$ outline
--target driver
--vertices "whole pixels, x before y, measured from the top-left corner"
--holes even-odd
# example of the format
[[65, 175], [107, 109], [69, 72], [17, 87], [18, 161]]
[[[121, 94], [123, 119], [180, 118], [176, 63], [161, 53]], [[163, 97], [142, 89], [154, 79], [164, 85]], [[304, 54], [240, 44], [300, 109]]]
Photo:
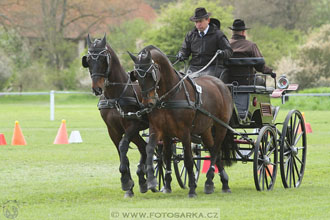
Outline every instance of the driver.
[[206, 70], [197, 75], [192, 75], [192, 77], [197, 77], [201, 75], [211, 75], [219, 78], [223, 80], [223, 81], [227, 81], [227, 76], [225, 67], [223, 65], [223, 60], [231, 57], [233, 52], [227, 38], [221, 30], [214, 24], [210, 22], [210, 13], [207, 13], [206, 9], [201, 7], [195, 9], [195, 14], [189, 19], [195, 23], [195, 28], [187, 33], [181, 48], [177, 55], [177, 59], [181, 61], [188, 59], [191, 54], [192, 56], [188, 71], [195, 72], [201, 69], [206, 66], [216, 53], [218, 51], [219, 55], [217, 57]]
[[[244, 20], [239, 19], [235, 19], [232, 26], [228, 28], [233, 32], [232, 38], [230, 40], [230, 44], [233, 51], [233, 58], [258, 57], [263, 57], [256, 44], [246, 39], [246, 32], [249, 28], [245, 26]], [[254, 81], [255, 71], [253, 68], [249, 68], [247, 72], [250, 74], [244, 76], [240, 79], [241, 83], [246, 84], [253, 84]], [[275, 79], [276, 75], [271, 68], [265, 65], [264, 65], [254, 67], [259, 72], [266, 74], [270, 74]], [[231, 72], [239, 73], [246, 72], [244, 68], [237, 67], [233, 67]], [[256, 85], [264, 85], [265, 83], [264, 78], [260, 77], [256, 77]], [[231, 79], [234, 76], [230, 76]]]

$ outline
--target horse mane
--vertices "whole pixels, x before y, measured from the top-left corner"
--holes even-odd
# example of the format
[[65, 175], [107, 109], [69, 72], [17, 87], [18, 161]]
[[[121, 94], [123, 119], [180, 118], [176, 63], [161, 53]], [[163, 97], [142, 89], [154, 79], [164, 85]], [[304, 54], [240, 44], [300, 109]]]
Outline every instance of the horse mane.
[[161, 54], [167, 61], [172, 67], [171, 62], [165, 53], [164, 53], [157, 47], [153, 45], [149, 45], [145, 47], [140, 51], [150, 51], [151, 53], [151, 50], [155, 50]]

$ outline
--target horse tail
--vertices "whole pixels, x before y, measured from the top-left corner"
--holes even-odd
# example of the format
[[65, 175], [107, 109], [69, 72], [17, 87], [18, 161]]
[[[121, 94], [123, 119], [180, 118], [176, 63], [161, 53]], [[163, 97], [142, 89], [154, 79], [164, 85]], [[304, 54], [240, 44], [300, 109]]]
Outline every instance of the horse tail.
[[[222, 161], [224, 166], [231, 166], [233, 163], [234, 161], [236, 164], [236, 160], [232, 160], [236, 158], [236, 149], [238, 149], [238, 145], [237, 144], [234, 140], [234, 136], [233, 132], [228, 129], [227, 128], [227, 132], [222, 144], [220, 152], [220, 157]], [[231, 121], [230, 119], [229, 125], [231, 125]]]

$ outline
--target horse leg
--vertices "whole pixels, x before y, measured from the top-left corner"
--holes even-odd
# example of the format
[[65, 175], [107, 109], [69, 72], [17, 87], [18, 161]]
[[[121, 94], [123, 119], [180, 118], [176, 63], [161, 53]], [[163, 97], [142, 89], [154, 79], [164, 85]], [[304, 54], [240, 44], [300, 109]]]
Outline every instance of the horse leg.
[[182, 138], [182, 142], [184, 150], [184, 164], [187, 170], [188, 174], [188, 181], [189, 191], [188, 196], [191, 198], [196, 197], [197, 195], [195, 190], [197, 186], [196, 183], [195, 174], [194, 176], [193, 167], [194, 165], [192, 156], [191, 143], [190, 132], [189, 130], [184, 133], [185, 135], [183, 139]]
[[133, 137], [137, 135], [138, 134], [138, 130], [133, 126], [134, 127], [129, 127], [126, 131], [119, 144], [120, 158], [120, 165], [119, 169], [122, 175], [121, 178], [122, 190], [127, 191], [134, 187], [134, 182], [131, 176], [129, 165], [129, 160], [127, 156], [127, 153], [129, 148], [129, 144]]
[[228, 182], [229, 182], [229, 178], [227, 174], [224, 169], [223, 162], [222, 162], [220, 157], [218, 157], [216, 163], [217, 167], [218, 167], [220, 179], [222, 183], [222, 192], [225, 193], [231, 193], [231, 190], [230, 190]]
[[154, 132], [152, 128], [149, 128], [150, 133], [149, 137], [149, 141], [146, 147], [147, 157], [146, 161], [147, 169], [147, 181], [148, 189], [149, 189], [153, 192], [157, 192], [157, 188], [158, 182], [157, 184], [157, 179], [154, 175], [153, 158], [154, 160], [154, 150], [156, 146], [158, 143], [159, 139], [155, 132]]
[[138, 164], [136, 173], [139, 179], [139, 182], [140, 192], [143, 193], [147, 192], [148, 188], [147, 187], [147, 182], [145, 177], [146, 171], [146, 164], [145, 166], [147, 154], [146, 153], [146, 143], [143, 138], [139, 135], [137, 135], [133, 138], [132, 142], [137, 146], [140, 153], [140, 159], [139, 164]]
[[[115, 145], [119, 156], [119, 160], [120, 158], [120, 152], [119, 147], [121, 139], [119, 138], [123, 135], [122, 134], [118, 134], [116, 130], [111, 130], [110, 126], [109, 128], [108, 126], [108, 132], [111, 139]], [[129, 198], [134, 196], [133, 187], [130, 188], [130, 189], [126, 191], [124, 196], [125, 198]]]
[[[209, 171], [211, 170], [210, 175], [213, 180], [214, 176], [214, 172], [215, 168], [214, 165], [216, 164], [219, 170], [219, 174], [221, 179], [222, 185], [223, 183], [222, 190], [224, 192], [230, 192], [230, 191], [228, 183], [228, 177], [224, 169], [224, 167], [221, 161], [220, 149], [221, 147], [227, 132], [225, 128], [221, 126], [217, 125], [215, 128], [215, 137], [213, 150], [211, 152], [211, 166]], [[211, 190], [207, 189], [207, 185], [205, 183], [205, 193], [211, 193], [214, 191], [214, 185], [212, 181], [213, 189], [213, 190]]]
[[172, 179], [171, 174], [172, 172], [171, 167], [172, 159], [171, 161], [172, 155], [172, 143], [171, 138], [167, 138], [169, 137], [163, 139], [163, 143], [164, 145], [163, 149], [164, 155], [164, 160], [166, 164], [165, 180], [164, 187], [162, 191], [164, 193], [170, 193], [172, 192], [171, 187], [171, 183]]
[[207, 129], [202, 135], [202, 140], [206, 147], [209, 151], [211, 157], [210, 158], [210, 167], [208, 170], [206, 175], [207, 179], [204, 185], [204, 193], [209, 194], [213, 193], [214, 191], [214, 185], [213, 181], [215, 168], [216, 157], [216, 153], [214, 144], [214, 140], [212, 134], [211, 128]]

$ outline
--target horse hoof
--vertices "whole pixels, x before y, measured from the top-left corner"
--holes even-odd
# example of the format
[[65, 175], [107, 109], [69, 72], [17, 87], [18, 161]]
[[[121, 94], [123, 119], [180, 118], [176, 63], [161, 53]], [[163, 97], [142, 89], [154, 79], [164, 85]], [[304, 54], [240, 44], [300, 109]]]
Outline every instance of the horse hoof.
[[225, 193], [232, 193], [230, 189], [229, 188], [227, 189], [222, 189], [222, 192]]
[[123, 191], [127, 191], [132, 189], [134, 185], [134, 181], [130, 179], [127, 183], [122, 183], [122, 189]]
[[196, 198], [197, 196], [197, 194], [195, 193], [189, 193], [188, 196], [190, 198]]
[[214, 185], [212, 184], [205, 184], [204, 189], [204, 193], [207, 194], [212, 194], [214, 191]]
[[131, 198], [135, 195], [134, 194], [132, 190], [128, 190], [128, 192], [127, 190], [124, 196], [124, 198]]
[[157, 180], [158, 179], [154, 178], [153, 179], [149, 181], [148, 179], [147, 183], [148, 189], [152, 190], [154, 193], [153, 189], [156, 189], [158, 185]]
[[158, 192], [159, 192], [156, 187], [154, 188], [149, 188], [153, 193]]
[[140, 193], [146, 193], [148, 190], [148, 186], [146, 181], [144, 184], [141, 184], [139, 185], [140, 189]]
[[169, 188], [165, 188], [164, 186], [161, 190], [161, 192], [164, 192], [162, 193], [167, 194], [172, 193], [172, 190]]

